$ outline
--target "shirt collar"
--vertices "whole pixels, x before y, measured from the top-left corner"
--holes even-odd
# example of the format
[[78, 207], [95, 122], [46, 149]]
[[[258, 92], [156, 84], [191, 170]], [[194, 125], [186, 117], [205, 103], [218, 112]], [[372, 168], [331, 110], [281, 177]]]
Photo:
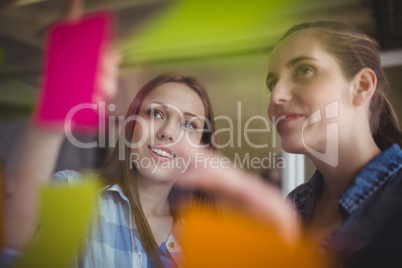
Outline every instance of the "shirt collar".
[[[399, 145], [395, 144], [383, 152], [363, 169], [356, 178], [354, 182], [343, 192], [339, 199], [339, 213], [343, 221], [351, 214], [366, 200], [371, 196], [396, 172], [402, 167], [402, 151]], [[317, 170], [309, 181], [295, 189], [289, 196], [293, 201], [303, 224], [306, 225], [310, 222], [316, 200], [322, 190], [323, 180], [322, 174]]]
[[343, 219], [354, 212], [362, 203], [373, 195], [382, 185], [388, 181], [390, 177], [402, 167], [402, 151], [399, 145], [395, 144], [384, 151], [364, 168], [358, 175], [354, 181], [339, 198], [339, 205], [348, 213], [342, 217]]
[[117, 192], [123, 200], [124, 200], [128, 202], [130, 201], [128, 199], [123, 192], [122, 188], [117, 184], [117, 183], [113, 185], [109, 187], [110, 186], [106, 186], [99, 191], [99, 193], [104, 192]]
[[295, 189], [290, 195], [290, 198], [293, 199], [297, 212], [298, 210], [299, 217], [303, 224], [307, 226], [310, 221], [312, 216], [313, 210], [316, 200], [320, 193], [322, 189], [323, 183], [323, 178], [321, 173], [317, 169], [316, 171], [309, 181]]

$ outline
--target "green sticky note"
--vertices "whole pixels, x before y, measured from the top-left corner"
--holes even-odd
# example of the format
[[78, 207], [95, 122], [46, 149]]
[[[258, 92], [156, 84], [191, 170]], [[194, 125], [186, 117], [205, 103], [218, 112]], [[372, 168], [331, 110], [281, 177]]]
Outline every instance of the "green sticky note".
[[48, 268], [58, 268], [69, 267], [72, 263], [77, 247], [81, 242], [90, 224], [95, 206], [95, 197], [96, 193], [99, 189], [99, 185], [95, 179], [85, 179], [82, 183], [70, 186], [64, 185], [54, 185], [44, 188], [42, 192], [41, 220], [40, 229], [38, 236], [33, 243], [25, 253], [16, 267], [21, 268], [35, 267]]
[[123, 52], [124, 64], [134, 64], [142, 62], [151, 62], [184, 59], [220, 55], [231, 55], [239, 53], [260, 51], [276, 42], [289, 26], [293, 24], [295, 15], [289, 14], [296, 5], [300, 6], [305, 2], [310, 0], [295, 1], [291, 0], [252, 0], [244, 1], [222, 0], [218, 1], [212, 0], [178, 0], [168, 9], [145, 26], [141, 32], [129, 39], [123, 40], [120, 47]]

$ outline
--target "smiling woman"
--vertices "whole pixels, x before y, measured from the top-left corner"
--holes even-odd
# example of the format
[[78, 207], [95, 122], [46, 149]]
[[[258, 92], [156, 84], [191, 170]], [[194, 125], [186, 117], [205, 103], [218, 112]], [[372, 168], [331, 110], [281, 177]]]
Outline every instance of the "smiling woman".
[[271, 118], [281, 116], [285, 118], [277, 124], [283, 147], [287, 152], [304, 154], [312, 160], [317, 170], [311, 179], [291, 192], [288, 198], [294, 202], [305, 232], [316, 241], [320, 252], [324, 252], [337, 267], [391, 267], [400, 262], [400, 242], [402, 217], [395, 215], [401, 208], [400, 192], [402, 188], [401, 180], [402, 168], [402, 137], [394, 111], [383, 92], [387, 89], [387, 80], [381, 67], [377, 43], [361, 31], [344, 23], [331, 21], [319, 21], [305, 23], [292, 27], [277, 44], [271, 55], [267, 84], [271, 92], [271, 100], [268, 111]]
[[[196, 78], [176, 73], [164, 73], [154, 78], [141, 88], [129, 107], [121, 133], [116, 145], [103, 166], [97, 170], [82, 172], [69, 170], [61, 171], [53, 175], [53, 181], [71, 184], [84, 181], [87, 175], [100, 177], [103, 188], [96, 197], [97, 210], [93, 212], [93, 224], [85, 235], [81, 250], [74, 262], [76, 267], [183, 267], [182, 249], [173, 226], [182, 221], [180, 213], [184, 200], [188, 204], [194, 200], [214, 207], [215, 201], [212, 195], [201, 191], [190, 192], [179, 189], [174, 186], [177, 177], [186, 170], [191, 160], [187, 151], [200, 146], [213, 148], [212, 135], [214, 131], [214, 117], [211, 103], [204, 87]], [[19, 251], [25, 249], [37, 231], [36, 187], [39, 179], [48, 184], [45, 173], [50, 173], [55, 163], [48, 158], [55, 159], [64, 136], [62, 130], [52, 132], [34, 125], [28, 132], [27, 148], [33, 148], [32, 152], [36, 157], [37, 146], [46, 148], [45, 152], [40, 151], [38, 161], [33, 164], [31, 159], [21, 161], [21, 170], [27, 170], [28, 174], [15, 174], [21, 183], [17, 185], [17, 193], [12, 196], [9, 203], [6, 247]], [[0, 254], [0, 264], [4, 262]], [[12, 256], [6, 252], [6, 258]]]
[[[341, 113], [337, 116], [342, 118], [352, 115], [350, 107], [344, 107], [350, 97], [346, 92], [350, 92], [354, 82], [343, 79], [343, 73], [336, 59], [326, 52], [315, 38], [317, 33], [313, 31], [297, 32], [278, 44], [271, 55], [269, 73], [267, 77], [267, 85], [271, 93], [271, 102], [269, 106], [268, 113], [272, 121], [277, 120], [276, 127], [282, 139], [282, 145], [285, 150], [295, 153], [304, 153], [306, 146], [324, 154], [326, 150], [327, 133], [326, 129], [328, 121], [322, 120], [313, 124], [309, 124], [301, 132], [304, 121], [312, 120], [311, 116], [317, 111], [324, 110], [326, 105], [333, 103], [339, 104]], [[336, 140], [328, 140], [328, 144], [333, 144]], [[350, 134], [344, 131], [341, 134], [346, 136]], [[346, 125], [342, 124], [342, 128], [351, 127]]]
[[[145, 120], [140, 124], [135, 127], [132, 139], [132, 143], [139, 145], [133, 147], [131, 151], [142, 158], [148, 158], [157, 163], [169, 161], [178, 162], [178, 158], [183, 157], [183, 151], [188, 150], [188, 146], [200, 144], [201, 138], [205, 123], [205, 110], [204, 105], [199, 95], [187, 85], [174, 82], [168, 82], [157, 87], [145, 98], [138, 115]], [[143, 169], [143, 175], [155, 178], [160, 177], [173, 177], [177, 176], [176, 172], [181, 172], [184, 170], [155, 170], [151, 168], [147, 170]], [[147, 136], [146, 142], [139, 142]], [[137, 165], [137, 169], [142, 168]], [[148, 174], [150, 170], [153, 174]]]
[[[185, 152], [191, 146], [203, 144], [213, 146], [211, 139], [214, 130], [213, 111], [207, 94], [203, 86], [196, 78], [174, 73], [166, 73], [158, 76], [147, 83], [137, 94], [127, 112], [126, 118], [133, 117], [121, 132], [119, 140], [131, 141], [127, 147], [116, 146], [104, 165], [97, 172], [104, 180], [107, 187], [101, 195], [100, 219], [86, 238], [84, 254], [80, 261], [87, 265], [101, 266], [114, 267], [120, 266], [129, 267], [135, 260], [143, 267], [174, 267], [182, 265], [182, 257], [181, 248], [173, 231], [173, 225], [181, 218], [178, 214], [179, 203], [187, 194], [174, 187], [176, 177], [185, 170]], [[105, 239], [112, 222], [115, 233], [123, 245], [136, 245], [123, 250]], [[197, 192], [195, 198], [210, 204], [214, 203], [212, 195]], [[111, 253], [113, 257], [103, 255], [101, 248]], [[124, 161], [119, 160], [119, 154], [124, 154]], [[138, 161], [131, 162], [134, 154]], [[67, 177], [59, 173], [55, 177]], [[111, 198], [117, 191], [118, 197]], [[119, 216], [115, 216], [116, 211], [120, 211]]]

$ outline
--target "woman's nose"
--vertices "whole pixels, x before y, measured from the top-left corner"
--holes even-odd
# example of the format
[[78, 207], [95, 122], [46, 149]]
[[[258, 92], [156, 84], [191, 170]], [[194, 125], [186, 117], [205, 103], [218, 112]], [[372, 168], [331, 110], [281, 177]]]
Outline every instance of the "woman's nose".
[[168, 140], [171, 142], [177, 139], [177, 135], [176, 133], [177, 131], [173, 125], [173, 123], [171, 122], [166, 122], [158, 131], [157, 135], [159, 139], [164, 140]]
[[273, 89], [270, 96], [270, 101], [273, 103], [277, 104], [281, 104], [285, 103], [291, 99], [291, 91], [289, 85], [286, 85], [286, 83], [280, 81], [279, 80]]

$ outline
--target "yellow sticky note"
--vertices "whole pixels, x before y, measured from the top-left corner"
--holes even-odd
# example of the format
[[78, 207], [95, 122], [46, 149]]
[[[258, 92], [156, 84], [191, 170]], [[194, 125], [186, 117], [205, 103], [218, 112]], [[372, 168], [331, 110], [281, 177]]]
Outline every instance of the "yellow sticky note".
[[93, 210], [95, 207], [95, 196], [98, 189], [99, 191], [99, 184], [93, 179], [86, 179], [83, 183], [71, 186], [61, 185], [55, 185], [44, 188], [42, 192], [42, 203], [40, 231], [37, 238], [23, 256], [16, 267], [21, 268], [29, 267], [54, 268], [54, 267], [61, 268], [70, 266], [75, 256], [76, 248], [81, 242], [92, 218]]

